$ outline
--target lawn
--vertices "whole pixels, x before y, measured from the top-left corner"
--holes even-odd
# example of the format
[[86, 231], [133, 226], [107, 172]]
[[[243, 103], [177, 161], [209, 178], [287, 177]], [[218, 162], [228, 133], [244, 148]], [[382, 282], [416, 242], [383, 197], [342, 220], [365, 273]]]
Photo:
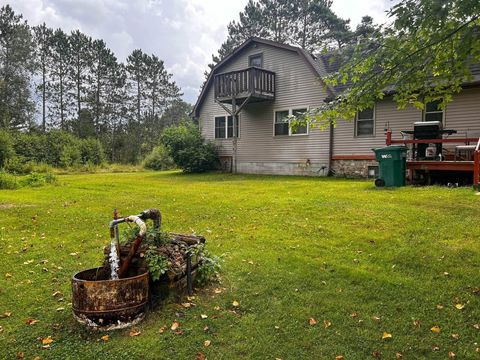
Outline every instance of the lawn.
[[[370, 181], [218, 174], [186, 175], [174, 172], [148, 173], [60, 175], [58, 185], [0, 191], [0, 355], [0, 359], [14, 359], [22, 353], [26, 359], [163, 359], [196, 359], [203, 354], [209, 359], [334, 359], [341, 354], [346, 359], [394, 358], [411, 359], [446, 359], [455, 355], [459, 359], [480, 359], [480, 199], [470, 188], [408, 187], [395, 190], [376, 190]], [[187, 310], [178, 304], [169, 304], [148, 314], [147, 319], [134, 328], [141, 333], [133, 338], [128, 330], [111, 332], [108, 342], [100, 339], [106, 333], [88, 331], [75, 322], [71, 314], [70, 278], [78, 270], [99, 266], [103, 248], [109, 242], [108, 227], [113, 207], [125, 216], [150, 207], [159, 207], [163, 214], [165, 230], [206, 235], [209, 252], [224, 256], [221, 283], [196, 292], [193, 307]], [[168, 329], [175, 320], [179, 322], [184, 334], [177, 334]], [[42, 349], [41, 339], [50, 336], [53, 340], [49, 349]], [[232, 301], [239, 301], [239, 308], [233, 308]], [[204, 340], [211, 340], [210, 346], [204, 347]], [[33, 324], [27, 324], [28, 319], [39, 320]], [[168, 328], [164, 333], [158, 332], [164, 325]]]

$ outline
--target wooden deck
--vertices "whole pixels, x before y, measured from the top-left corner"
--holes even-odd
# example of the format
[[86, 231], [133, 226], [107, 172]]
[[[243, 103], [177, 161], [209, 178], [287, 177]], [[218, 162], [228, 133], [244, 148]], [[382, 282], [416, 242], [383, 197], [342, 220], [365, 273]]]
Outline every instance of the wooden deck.
[[431, 161], [425, 160], [423, 161], [407, 161], [407, 169], [412, 170], [440, 171], [465, 171], [474, 172], [474, 161]]

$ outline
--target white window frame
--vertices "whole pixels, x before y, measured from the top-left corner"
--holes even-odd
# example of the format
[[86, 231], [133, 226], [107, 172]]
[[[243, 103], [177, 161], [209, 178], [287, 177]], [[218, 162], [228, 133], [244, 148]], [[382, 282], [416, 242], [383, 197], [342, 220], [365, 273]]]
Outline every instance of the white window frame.
[[296, 134], [292, 133], [291, 123], [291, 119], [288, 120], [288, 134], [282, 135], [276, 135], [275, 132], [276, 116], [276, 112], [287, 111], [288, 111], [289, 115], [287, 116], [291, 116], [293, 115], [293, 111], [298, 110], [306, 109], [307, 112], [309, 110], [309, 106], [293, 106], [295, 107], [273, 109], [273, 136], [274, 138], [291, 136], [295, 137], [296, 136], [308, 136], [310, 132], [310, 127], [308, 121], [307, 124], [307, 132], [305, 133]]
[[[359, 114], [358, 110], [355, 115], [354, 132], [354, 137], [361, 138], [375, 137], [376, 135], [376, 104], [374, 104], [373, 109], [373, 118], [371, 119], [358, 119], [358, 112]], [[372, 134], [367, 134], [359, 135], [358, 132], [358, 121], [373, 121], [373, 130]]]
[[422, 121], [427, 121], [426, 119], [426, 115], [429, 114], [442, 113], [442, 125], [445, 125], [445, 108], [439, 111], [429, 111], [427, 112], [427, 101], [426, 103], [425, 101], [424, 106], [423, 117]]
[[[226, 114], [221, 114], [217, 115], [213, 115], [213, 136], [214, 140], [224, 140], [233, 139], [233, 137], [228, 137], [228, 118], [232, 115]], [[225, 119], [225, 137], [221, 138], [217, 138], [215, 135], [216, 126], [215, 119], [218, 117], [224, 117]], [[240, 132], [241, 134], [240, 125], [240, 114], [237, 115], [238, 123], [238, 131], [237, 138], [240, 138]]]

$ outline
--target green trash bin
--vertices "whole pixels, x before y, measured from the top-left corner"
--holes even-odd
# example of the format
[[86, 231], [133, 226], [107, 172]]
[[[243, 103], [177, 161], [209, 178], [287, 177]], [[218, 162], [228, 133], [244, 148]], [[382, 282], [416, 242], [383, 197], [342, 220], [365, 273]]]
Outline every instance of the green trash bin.
[[372, 149], [375, 153], [376, 159], [379, 164], [379, 175], [377, 179], [375, 179], [375, 185], [378, 187], [388, 186], [386, 187], [394, 187], [405, 186], [406, 168], [406, 160], [407, 148], [404, 146], [389, 146], [381, 148]]

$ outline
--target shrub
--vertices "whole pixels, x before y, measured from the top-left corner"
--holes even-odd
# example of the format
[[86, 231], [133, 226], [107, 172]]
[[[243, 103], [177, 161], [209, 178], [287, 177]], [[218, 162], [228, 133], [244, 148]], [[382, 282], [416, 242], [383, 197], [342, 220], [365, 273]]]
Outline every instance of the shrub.
[[52, 167], [50, 165], [43, 163], [38, 163], [31, 161], [25, 161], [20, 158], [16, 156], [7, 161], [4, 167], [4, 170], [9, 173], [18, 174], [22, 175], [29, 174], [33, 172], [42, 173], [47, 173], [52, 171]]
[[19, 185], [17, 181], [15, 176], [4, 172], [0, 172], [0, 189], [14, 189], [18, 188]]
[[4, 167], [6, 162], [14, 156], [13, 140], [10, 134], [4, 131], [0, 131], [0, 169]]
[[85, 139], [81, 140], [79, 146], [81, 162], [83, 164], [89, 163], [94, 165], [98, 165], [102, 164], [105, 160], [105, 156], [103, 148], [99, 140], [91, 138], [89, 139]]
[[181, 168], [184, 172], [202, 172], [215, 169], [218, 165], [218, 158], [215, 146], [211, 143], [205, 141], [196, 125], [190, 122], [181, 124], [177, 126], [171, 126], [166, 129], [161, 137], [161, 141], [167, 148], [170, 155], [173, 159], [176, 165]]
[[146, 156], [143, 162], [143, 167], [147, 169], [156, 170], [166, 170], [174, 168], [175, 163], [172, 158], [169, 154], [167, 149], [163, 144], [154, 148], [151, 153]]
[[56, 183], [57, 179], [53, 173], [40, 174], [36, 172], [32, 173], [20, 180], [20, 186], [39, 187], [48, 184]]

